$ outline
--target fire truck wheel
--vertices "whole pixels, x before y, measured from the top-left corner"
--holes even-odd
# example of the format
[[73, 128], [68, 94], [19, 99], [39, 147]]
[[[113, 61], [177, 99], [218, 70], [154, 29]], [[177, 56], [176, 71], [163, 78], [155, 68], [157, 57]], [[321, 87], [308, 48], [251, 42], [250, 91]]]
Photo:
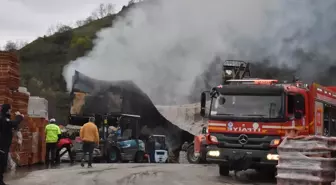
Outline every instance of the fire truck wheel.
[[196, 157], [194, 154], [194, 145], [190, 146], [187, 150], [187, 159], [189, 163], [194, 164], [199, 164], [200, 162], [201, 157], [200, 159], [200, 157]]
[[229, 176], [229, 166], [225, 165], [219, 165], [219, 174], [222, 176]]

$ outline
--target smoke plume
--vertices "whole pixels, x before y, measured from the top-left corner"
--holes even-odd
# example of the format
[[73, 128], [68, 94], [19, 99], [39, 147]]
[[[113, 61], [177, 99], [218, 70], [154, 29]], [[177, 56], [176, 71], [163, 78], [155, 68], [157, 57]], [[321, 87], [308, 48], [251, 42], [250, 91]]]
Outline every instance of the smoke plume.
[[[71, 78], [75, 69], [91, 77], [103, 80], [132, 80], [150, 97], [155, 104], [182, 104], [187, 102], [190, 92], [196, 85], [199, 90], [220, 79], [218, 72], [222, 67], [214, 67], [206, 74], [211, 82], [195, 83], [195, 79], [201, 75], [217, 55], [225, 59], [234, 59], [258, 61], [268, 60], [271, 66], [280, 67], [286, 66], [305, 79], [312, 80], [328, 69], [334, 64], [336, 44], [334, 31], [336, 26], [336, 0], [330, 0], [317, 1], [311, 0], [300, 1], [294, 0], [195, 0], [148, 0], [135, 6], [123, 17], [114, 22], [113, 27], [102, 30], [98, 33], [93, 50], [87, 55], [69, 63], [64, 69], [64, 74], [69, 90], [71, 89]], [[199, 92], [194, 92], [198, 96]]]

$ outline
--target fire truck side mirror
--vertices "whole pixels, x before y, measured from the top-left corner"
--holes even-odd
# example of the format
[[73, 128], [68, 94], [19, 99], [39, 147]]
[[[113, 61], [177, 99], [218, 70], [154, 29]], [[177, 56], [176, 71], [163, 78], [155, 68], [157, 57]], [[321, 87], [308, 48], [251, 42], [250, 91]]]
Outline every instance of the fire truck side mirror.
[[202, 134], [207, 134], [207, 129], [208, 128], [204, 127], [202, 129]]
[[206, 101], [206, 94], [207, 93], [203, 92], [201, 94], [201, 106], [200, 115], [203, 117], [205, 117]]

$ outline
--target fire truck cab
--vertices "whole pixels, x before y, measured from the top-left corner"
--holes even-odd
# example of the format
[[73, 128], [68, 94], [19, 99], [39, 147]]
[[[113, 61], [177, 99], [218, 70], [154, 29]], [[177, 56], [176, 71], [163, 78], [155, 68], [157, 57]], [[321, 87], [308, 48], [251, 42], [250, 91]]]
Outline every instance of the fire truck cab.
[[[289, 83], [280, 83], [276, 80], [270, 79], [254, 79], [250, 78], [232, 79], [225, 80], [223, 84], [213, 88], [209, 93], [211, 102], [210, 107], [206, 107], [207, 96], [207, 92], [203, 92], [201, 96], [201, 116], [208, 118], [208, 133], [206, 137], [208, 145], [206, 149], [206, 159], [208, 162], [218, 164], [220, 175], [228, 176], [230, 170], [239, 171], [248, 169], [267, 170], [275, 171], [278, 158], [276, 147], [281, 143], [283, 137], [291, 134], [336, 136], [336, 93], [332, 89], [314, 83], [310, 85], [304, 84], [296, 79]], [[207, 108], [209, 110], [208, 114], [205, 114]], [[235, 72], [226, 72], [233, 74], [236, 73]]]

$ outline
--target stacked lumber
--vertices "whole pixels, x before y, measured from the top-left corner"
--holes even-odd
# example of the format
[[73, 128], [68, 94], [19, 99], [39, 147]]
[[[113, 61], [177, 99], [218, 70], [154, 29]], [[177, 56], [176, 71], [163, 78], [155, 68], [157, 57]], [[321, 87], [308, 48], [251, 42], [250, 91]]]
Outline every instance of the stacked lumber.
[[32, 134], [32, 151], [31, 164], [35, 164], [40, 163], [45, 161], [46, 148], [44, 147], [46, 146], [45, 139], [45, 127], [48, 121], [48, 108], [48, 103], [46, 99], [40, 97], [36, 97], [32, 96], [29, 98], [28, 105], [29, 125], [31, 125], [31, 129], [30, 131]]
[[22, 114], [26, 116], [27, 116], [28, 112], [28, 108], [29, 94], [23, 93], [24, 92], [14, 91], [12, 95], [13, 102], [12, 105], [12, 111], [13, 115], [16, 111], [18, 111]]
[[336, 149], [336, 138], [331, 137], [315, 136], [298, 136], [291, 138], [287, 138], [282, 142], [278, 148], [279, 158], [277, 169], [277, 185], [330, 185], [335, 179], [336, 159], [331, 157]]
[[[36, 116], [30, 117], [28, 113], [29, 105], [29, 99], [35, 97], [30, 97], [30, 94], [25, 87], [19, 87], [20, 78], [19, 71], [19, 63], [18, 59], [14, 53], [8, 52], [0, 52], [0, 104], [10, 104], [12, 108], [12, 116], [14, 120], [15, 111], [18, 111], [25, 116], [24, 120], [23, 120], [18, 129], [14, 132], [13, 137], [13, 141], [10, 150], [10, 154], [12, 158], [17, 164], [19, 166], [31, 165], [37, 163], [44, 162], [45, 150], [45, 137], [44, 128], [47, 122], [47, 116]], [[40, 97], [45, 102], [46, 100]]]
[[[32, 136], [28, 129], [20, 129], [20, 132], [16, 131], [13, 137], [12, 146], [11, 144], [10, 153], [12, 158], [16, 163], [19, 166], [24, 166], [29, 164], [29, 156], [31, 152], [31, 138]], [[22, 138], [17, 137], [18, 132], [22, 134]], [[18, 141], [21, 140], [20, 142]]]
[[43, 117], [42, 118], [26, 116], [21, 124], [18, 132], [22, 134], [21, 143], [18, 142], [19, 138], [14, 134], [10, 152], [11, 152], [12, 159], [16, 162], [18, 166], [23, 166], [36, 164], [41, 163], [45, 161], [45, 155], [46, 151], [45, 146], [45, 127], [48, 121]]
[[13, 104], [13, 100], [12, 96], [13, 92], [10, 89], [6, 88], [0, 88], [0, 104]]
[[0, 83], [1, 89], [5, 88], [17, 90], [19, 86], [20, 82], [19, 69], [19, 61], [17, 57], [14, 53], [10, 52], [0, 52]]
[[30, 164], [35, 164], [40, 163], [45, 161], [45, 155], [46, 151], [45, 146], [45, 132], [44, 132], [47, 121], [45, 118], [29, 118], [29, 119], [30, 131], [32, 135], [32, 144], [31, 157]]

